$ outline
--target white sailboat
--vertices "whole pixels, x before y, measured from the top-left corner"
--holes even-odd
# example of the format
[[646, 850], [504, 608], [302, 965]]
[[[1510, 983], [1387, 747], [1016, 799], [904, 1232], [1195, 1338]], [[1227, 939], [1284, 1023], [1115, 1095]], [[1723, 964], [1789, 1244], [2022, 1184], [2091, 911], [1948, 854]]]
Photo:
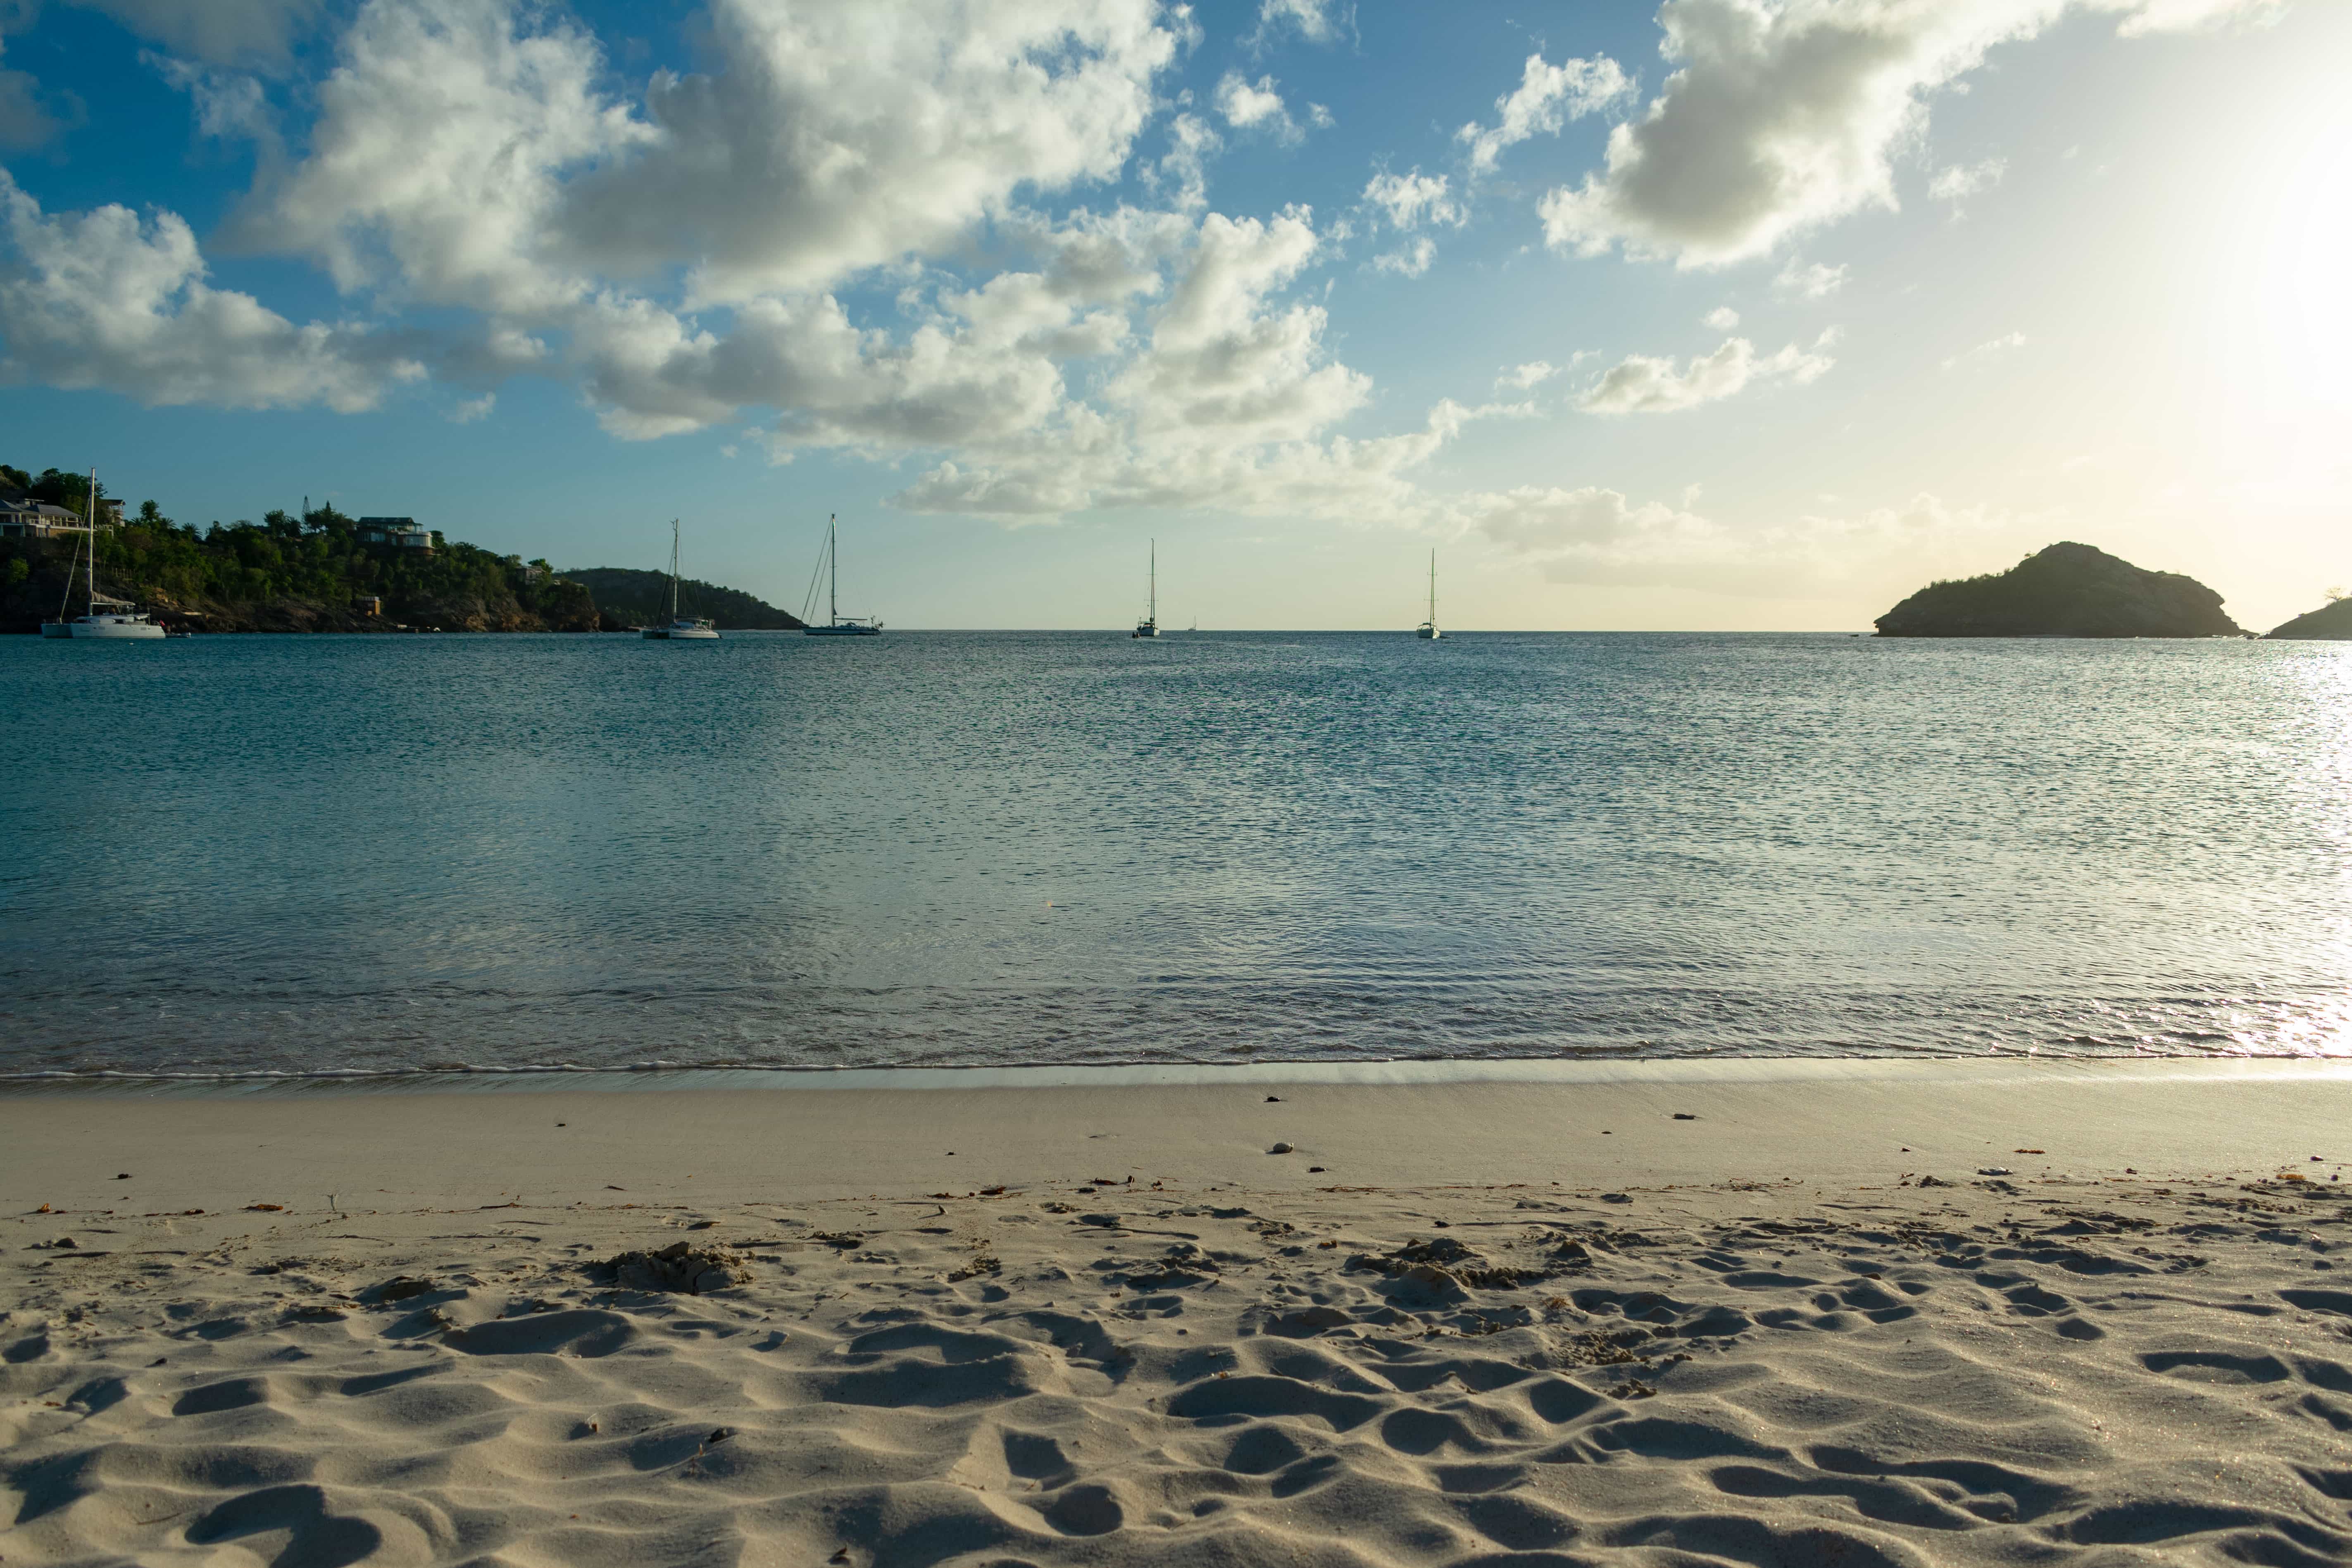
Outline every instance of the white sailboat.
[[1415, 635], [1421, 639], [1431, 640], [1440, 638], [1443, 635], [1435, 621], [1434, 562], [1434, 551], [1433, 547], [1429, 568], [1428, 618], [1417, 627]]
[[[803, 626], [804, 635], [845, 637], [880, 635], [884, 625], [877, 616], [843, 616], [837, 609], [837, 515], [829, 515], [827, 539], [820, 569], [826, 576], [828, 598], [828, 620], [823, 625], [811, 623]], [[814, 583], [813, 578], [809, 595], [804, 600], [803, 619], [806, 620], [813, 605]]]
[[[97, 594], [95, 586], [95, 500], [97, 490], [94, 467], [89, 476], [86, 522], [81, 531], [88, 545], [85, 614], [68, 620], [65, 613], [70, 595], [72, 567], [68, 570], [65, 599], [57, 620], [40, 625], [43, 637], [125, 640], [152, 640], [165, 637], [165, 629], [131, 602]], [[75, 565], [84, 563], [78, 545]]]
[[719, 640], [720, 635], [710, 618], [684, 616], [678, 611], [679, 552], [680, 521], [673, 519], [673, 552], [671, 569], [670, 620], [663, 626], [640, 627], [640, 637], [649, 640]]
[[1156, 538], [1150, 541], [1148, 571], [1148, 605], [1147, 615], [1139, 620], [1130, 637], [1136, 638], [1156, 637], [1160, 635], [1156, 618]]

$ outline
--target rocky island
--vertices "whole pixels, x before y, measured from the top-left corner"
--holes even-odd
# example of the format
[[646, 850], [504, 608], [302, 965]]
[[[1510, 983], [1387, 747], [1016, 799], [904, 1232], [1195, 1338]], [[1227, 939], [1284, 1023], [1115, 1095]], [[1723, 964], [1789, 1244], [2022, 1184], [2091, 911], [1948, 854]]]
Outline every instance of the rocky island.
[[2221, 595], [2187, 575], [2146, 570], [2092, 546], [2074, 542], [2051, 544], [2004, 573], [1933, 584], [1906, 598], [1874, 623], [1882, 637], [2196, 637], [2244, 635], [2222, 609]]
[[2284, 640], [2352, 640], [2352, 598], [2334, 598], [2325, 606], [2294, 618], [2265, 634], [2267, 638]]

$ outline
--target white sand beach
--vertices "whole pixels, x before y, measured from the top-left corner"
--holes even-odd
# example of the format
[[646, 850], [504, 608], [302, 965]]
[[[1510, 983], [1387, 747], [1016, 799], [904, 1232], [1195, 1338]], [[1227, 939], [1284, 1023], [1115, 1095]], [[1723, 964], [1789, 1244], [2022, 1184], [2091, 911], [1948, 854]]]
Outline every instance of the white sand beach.
[[2351, 1074], [2308, 1064], [1720, 1064], [1410, 1082], [1285, 1080], [1277, 1071], [1087, 1082], [883, 1079], [678, 1090], [531, 1084], [488, 1092], [19, 1093], [0, 1100], [0, 1563], [41, 1563], [1454, 1564], [2335, 1563], [2352, 1558]]

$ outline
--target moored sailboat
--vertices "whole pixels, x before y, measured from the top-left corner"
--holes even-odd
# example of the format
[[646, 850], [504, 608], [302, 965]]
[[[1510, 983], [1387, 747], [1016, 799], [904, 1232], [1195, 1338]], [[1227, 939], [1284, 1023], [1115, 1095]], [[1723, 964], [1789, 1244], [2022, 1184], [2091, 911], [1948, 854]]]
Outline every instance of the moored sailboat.
[[1434, 562], [1434, 551], [1433, 547], [1430, 559], [1428, 597], [1428, 618], [1416, 628], [1416, 637], [1426, 640], [1435, 640], [1443, 636], [1435, 621]]
[[1140, 619], [1130, 637], [1135, 638], [1156, 637], [1160, 635], [1156, 618], [1156, 538], [1150, 542], [1150, 553], [1148, 559], [1148, 606], [1146, 616]]
[[[117, 640], [152, 640], [165, 637], [165, 629], [131, 601], [98, 595], [95, 586], [95, 505], [97, 490], [94, 467], [89, 479], [87, 516], [81, 533], [87, 545], [86, 612], [68, 620], [65, 612], [70, 597], [72, 569], [68, 570], [65, 597], [57, 620], [40, 625], [43, 637]], [[83, 561], [78, 545], [77, 564]]]
[[719, 640], [720, 636], [710, 618], [682, 616], [679, 612], [679, 520], [673, 519], [673, 551], [671, 567], [670, 618], [665, 625], [639, 627], [640, 637], [648, 640]]
[[[877, 616], [842, 616], [837, 609], [837, 515], [829, 515], [827, 539], [819, 570], [827, 577], [828, 617], [824, 625], [811, 623], [803, 626], [803, 635], [842, 637], [877, 636], [883, 631], [883, 624]], [[813, 606], [814, 584], [813, 579], [810, 593], [803, 604], [804, 621]]]

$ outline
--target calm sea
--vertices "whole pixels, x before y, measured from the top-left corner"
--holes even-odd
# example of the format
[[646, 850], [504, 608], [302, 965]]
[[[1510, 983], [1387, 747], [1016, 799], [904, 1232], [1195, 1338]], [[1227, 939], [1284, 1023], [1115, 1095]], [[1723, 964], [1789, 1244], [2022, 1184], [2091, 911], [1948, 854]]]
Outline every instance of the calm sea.
[[227, 1074], [711, 1065], [848, 1066], [1588, 1056], [2352, 1052], [2352, 647], [2233, 643], [1886, 642], [1835, 636], [1466, 635], [1427, 645], [1400, 635], [897, 634], [853, 641], [746, 633], [704, 646], [595, 637], [228, 637], [118, 646], [0, 638], [0, 1071]]

